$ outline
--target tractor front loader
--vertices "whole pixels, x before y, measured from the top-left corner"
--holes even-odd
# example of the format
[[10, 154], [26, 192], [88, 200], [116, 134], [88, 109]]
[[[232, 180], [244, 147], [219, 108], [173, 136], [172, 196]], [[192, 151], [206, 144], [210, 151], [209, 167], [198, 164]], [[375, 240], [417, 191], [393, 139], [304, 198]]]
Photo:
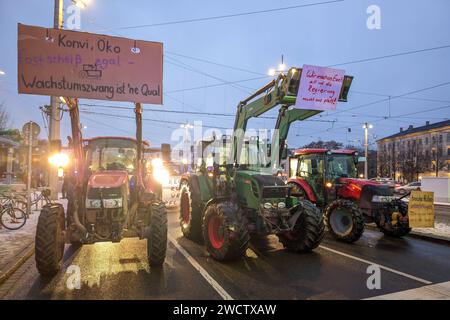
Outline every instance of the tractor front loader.
[[[392, 189], [376, 182], [357, 178], [356, 165], [358, 159], [356, 151], [349, 150], [300, 149], [289, 161], [290, 170], [288, 184], [291, 188], [291, 195], [303, 199], [309, 200], [324, 211], [324, 219], [328, 229], [336, 239], [346, 242], [354, 242], [362, 236], [365, 222], [375, 222], [381, 231], [387, 235], [398, 237], [404, 236], [410, 232], [407, 213], [408, 209], [406, 201], [394, 197]], [[278, 160], [286, 159], [286, 139], [292, 122], [304, 120], [309, 114], [303, 110], [281, 106], [275, 128], [279, 134], [273, 139], [272, 145], [280, 150]], [[353, 77], [345, 76], [339, 99], [342, 103], [346, 101]], [[287, 75], [298, 79], [301, 69]]]
[[37, 269], [42, 275], [49, 276], [56, 274], [60, 269], [62, 261], [65, 243], [76, 245], [88, 244], [104, 241], [120, 242], [124, 237], [137, 237], [147, 240], [148, 263], [152, 266], [161, 266], [165, 259], [167, 243], [167, 218], [166, 209], [162, 201], [161, 185], [151, 166], [146, 164], [143, 159], [143, 149], [146, 143], [142, 141], [142, 107], [138, 102], [135, 106], [136, 124], [136, 139], [125, 137], [99, 137], [83, 140], [81, 135], [78, 103], [77, 99], [66, 99], [71, 119], [72, 136], [71, 140], [74, 156], [74, 169], [67, 173], [67, 177], [71, 177], [67, 193], [68, 203], [66, 213], [62, 204], [56, 203], [45, 205], [42, 209], [37, 226], [35, 246], [35, 256]]
[[[251, 234], [261, 236], [275, 234], [287, 249], [296, 252], [310, 251], [318, 246], [324, 235], [324, 223], [320, 211], [310, 201], [290, 196], [291, 188], [280, 178], [273, 175], [273, 160], [266, 163], [251, 163], [242, 157], [242, 152], [245, 147], [244, 138], [249, 118], [260, 116], [279, 105], [286, 108], [295, 104], [300, 78], [280, 74], [277, 78], [238, 104], [233, 133], [231, 137], [221, 142], [220, 160], [206, 166], [201, 164], [196, 172], [184, 175], [181, 180], [180, 215], [180, 226], [185, 237], [199, 241], [204, 241], [206, 248], [213, 258], [221, 261], [239, 258], [245, 254]], [[246, 151], [254, 154], [253, 159], [259, 159], [263, 156], [274, 158], [277, 152], [264, 152], [257, 143], [256, 148]], [[318, 111], [300, 110], [303, 119], [313, 116]], [[216, 139], [201, 142], [203, 150]], [[298, 71], [293, 67], [288, 74]]]

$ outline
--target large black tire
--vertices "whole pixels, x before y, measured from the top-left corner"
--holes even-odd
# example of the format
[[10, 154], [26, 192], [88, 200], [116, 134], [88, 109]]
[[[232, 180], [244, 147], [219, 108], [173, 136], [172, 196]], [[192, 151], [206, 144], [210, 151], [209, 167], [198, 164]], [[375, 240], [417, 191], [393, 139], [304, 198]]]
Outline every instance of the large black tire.
[[237, 206], [231, 202], [223, 202], [216, 204], [212, 204], [206, 209], [203, 221], [203, 235], [206, 247], [208, 251], [214, 259], [221, 261], [225, 261], [237, 259], [245, 255], [245, 254], [250, 238], [248, 231], [239, 213]]
[[329, 204], [325, 209], [325, 214], [324, 216], [326, 225], [329, 232], [338, 240], [349, 243], [357, 241], [362, 235], [364, 231], [364, 217], [358, 205], [352, 201], [343, 199], [337, 199]]
[[42, 276], [53, 276], [60, 270], [64, 251], [64, 232], [65, 228], [64, 215], [64, 210], [62, 204], [48, 204], [43, 207], [38, 220], [35, 241], [35, 257], [37, 269]]
[[160, 203], [156, 203], [151, 205], [151, 213], [150, 224], [148, 227], [146, 236], [147, 238], [147, 247], [148, 261], [151, 266], [156, 267], [161, 266], [164, 262], [166, 256], [167, 242], [167, 213], [164, 204]]
[[325, 225], [321, 211], [308, 200], [301, 200], [300, 205], [298, 209], [301, 213], [292, 231], [286, 233], [282, 233], [277, 235], [280, 241], [286, 249], [295, 252], [306, 252], [315, 249], [321, 242], [324, 236], [325, 230]]
[[189, 184], [184, 182], [181, 187], [180, 196], [180, 211], [179, 218], [181, 230], [184, 236], [187, 238], [197, 242], [203, 242], [202, 231], [202, 207], [199, 199], [200, 195], [193, 193]]

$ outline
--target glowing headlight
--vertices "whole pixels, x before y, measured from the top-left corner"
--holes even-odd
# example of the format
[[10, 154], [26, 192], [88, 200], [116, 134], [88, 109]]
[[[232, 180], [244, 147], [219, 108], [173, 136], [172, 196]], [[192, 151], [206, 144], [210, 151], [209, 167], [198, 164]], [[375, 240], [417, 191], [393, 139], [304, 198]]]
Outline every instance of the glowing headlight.
[[104, 208], [120, 208], [124, 205], [123, 204], [122, 198], [118, 198], [114, 199], [103, 199], [103, 204]]
[[101, 200], [97, 199], [87, 199], [86, 202], [86, 208], [100, 208], [101, 206]]
[[287, 205], [283, 202], [279, 202], [277, 206], [278, 206], [279, 209], [284, 209], [286, 206]]
[[161, 158], [156, 158], [152, 159], [152, 165], [154, 168], [158, 168], [163, 167], [163, 162]]
[[264, 203], [264, 208], [267, 209], [272, 209], [272, 204], [268, 202], [266, 203]]
[[155, 170], [154, 169], [153, 175], [154, 179], [159, 183], [163, 185], [168, 184], [170, 176], [168, 171], [164, 168], [159, 168]]

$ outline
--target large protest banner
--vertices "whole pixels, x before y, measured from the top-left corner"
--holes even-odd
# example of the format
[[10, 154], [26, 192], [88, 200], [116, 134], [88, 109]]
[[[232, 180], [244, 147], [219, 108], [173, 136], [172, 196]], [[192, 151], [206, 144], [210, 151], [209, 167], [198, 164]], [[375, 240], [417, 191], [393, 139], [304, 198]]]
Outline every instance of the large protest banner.
[[300, 85], [297, 96], [295, 107], [297, 108], [311, 110], [335, 110], [337, 102], [339, 98], [344, 78], [344, 70], [330, 68], [317, 66], [303, 65], [300, 81]]
[[163, 44], [158, 42], [140, 41], [125, 38], [108, 36], [88, 33], [30, 26], [18, 24], [18, 93], [47, 95], [80, 98], [162, 104], [163, 66]]

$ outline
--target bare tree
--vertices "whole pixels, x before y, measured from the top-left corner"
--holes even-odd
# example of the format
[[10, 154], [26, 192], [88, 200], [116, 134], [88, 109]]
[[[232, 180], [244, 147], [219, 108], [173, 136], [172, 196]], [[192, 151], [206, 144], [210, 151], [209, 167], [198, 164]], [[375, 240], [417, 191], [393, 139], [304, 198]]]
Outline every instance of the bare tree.
[[314, 141], [308, 144], [303, 146], [303, 148], [316, 148], [335, 149], [339, 149], [343, 147], [343, 144], [339, 142], [333, 140], [329, 141], [324, 141], [320, 140], [318, 141]]
[[11, 125], [10, 118], [10, 117], [3, 103], [1, 103], [0, 106], [0, 131], [3, 131], [9, 129]]

